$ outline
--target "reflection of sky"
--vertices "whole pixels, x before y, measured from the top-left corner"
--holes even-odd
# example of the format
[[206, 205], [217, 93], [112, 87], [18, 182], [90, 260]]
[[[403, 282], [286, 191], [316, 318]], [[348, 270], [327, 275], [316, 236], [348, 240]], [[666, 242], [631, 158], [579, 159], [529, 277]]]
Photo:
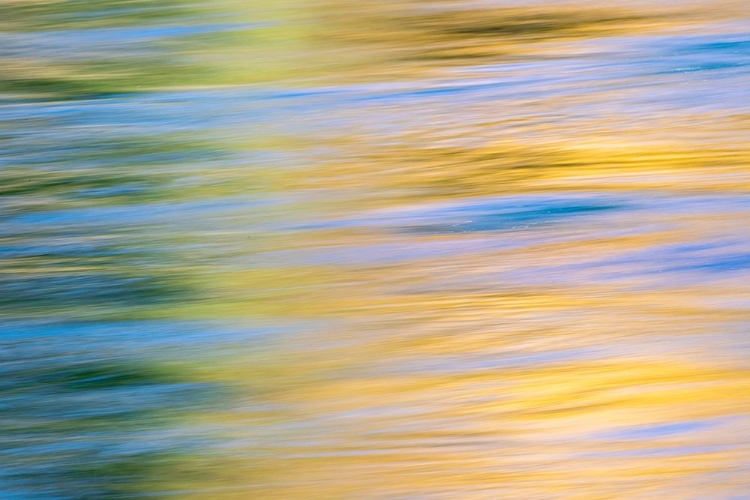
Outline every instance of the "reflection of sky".
[[[584, 244], [588, 240], [654, 233], [660, 230], [690, 227], [685, 218], [706, 213], [738, 218], [750, 210], [750, 199], [742, 196], [685, 196], [663, 195], [653, 192], [643, 196], [619, 194], [615, 196], [569, 194], [565, 196], [558, 192], [553, 196], [532, 195], [474, 199], [455, 204], [416, 205], [361, 214], [356, 218], [315, 223], [297, 228], [311, 231], [310, 238], [315, 238], [316, 229], [356, 228], [369, 233], [390, 232], [393, 236], [388, 244], [365, 247], [357, 245], [279, 252], [274, 256], [300, 262], [364, 264], [368, 262], [398, 262], [424, 258], [508, 250], [520, 251], [524, 248], [553, 243]], [[531, 272], [540, 280], [582, 280], [581, 271], [595, 271], [601, 278], [618, 276], [612, 272], [622, 272], [621, 278], [645, 273], [680, 272], [716, 273], [750, 268], [750, 239], [729, 229], [725, 234], [716, 233], [711, 240], [686, 241], [658, 245], [645, 249], [621, 250], [617, 256], [600, 259], [595, 252], [583, 257], [580, 263], [514, 271], [527, 278]], [[453, 240], [419, 239], [420, 235], [453, 235]]]
[[[648, 426], [642, 426], [614, 431], [607, 433], [601, 437], [607, 437], [615, 439], [646, 439], [677, 435], [696, 432], [710, 429], [719, 425], [722, 423], [721, 419], [712, 419], [710, 420], [701, 420], [673, 422]], [[725, 419], [730, 421], [733, 419]]]
[[[301, 325], [250, 326], [226, 321], [127, 321], [87, 322], [18, 320], [4, 322], [3, 337], [9, 346], [16, 342], [28, 352], [37, 351], [46, 355], [63, 354], [70, 351], [71, 343], [85, 347], [93, 360], [106, 354], [115, 356], [150, 355], [165, 357], [187, 357], [198, 352], [220, 352], [223, 345], [236, 351], [243, 347], [250, 350], [266, 337], [279, 338]], [[317, 328], [314, 322], [306, 322], [305, 327], [309, 329]]]

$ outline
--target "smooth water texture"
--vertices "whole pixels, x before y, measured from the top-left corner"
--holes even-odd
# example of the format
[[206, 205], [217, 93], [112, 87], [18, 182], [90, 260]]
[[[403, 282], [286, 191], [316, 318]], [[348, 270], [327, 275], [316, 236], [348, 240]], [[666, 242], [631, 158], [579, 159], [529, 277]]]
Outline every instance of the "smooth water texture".
[[400, 1], [345, 3], [335, 0], [231, 1], [0, 2], [0, 498], [11, 500], [125, 499], [478, 500], [614, 499], [733, 500], [750, 498], [750, 133], [750, 6], [735, 1]]

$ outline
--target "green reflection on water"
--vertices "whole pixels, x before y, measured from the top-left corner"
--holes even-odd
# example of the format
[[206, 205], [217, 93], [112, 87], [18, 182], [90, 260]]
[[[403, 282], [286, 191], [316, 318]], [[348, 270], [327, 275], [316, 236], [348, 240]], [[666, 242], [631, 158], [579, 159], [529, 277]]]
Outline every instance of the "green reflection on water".
[[201, 387], [168, 367], [127, 358], [114, 359], [82, 353], [67, 358], [50, 355], [34, 357], [34, 344], [21, 342], [14, 344], [5, 342], [0, 400], [5, 409], [0, 420], [4, 490], [9, 496], [22, 491], [25, 498], [122, 498], [152, 489], [186, 454], [186, 436], [176, 443], [173, 438], [155, 437], [160, 432], [169, 432], [181, 418], [204, 407], [208, 387]]

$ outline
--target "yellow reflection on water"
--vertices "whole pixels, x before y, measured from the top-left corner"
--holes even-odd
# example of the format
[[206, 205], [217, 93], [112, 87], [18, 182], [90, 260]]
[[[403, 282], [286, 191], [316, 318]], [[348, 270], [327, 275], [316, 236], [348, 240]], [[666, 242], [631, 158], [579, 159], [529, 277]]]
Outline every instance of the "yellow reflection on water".
[[[208, 414], [202, 424], [214, 429], [227, 443], [194, 467], [213, 476], [180, 494], [185, 498], [426, 499], [474, 499], [735, 498], [748, 486], [742, 470], [749, 457], [745, 437], [750, 390], [740, 332], [748, 319], [746, 283], [740, 274], [708, 275], [670, 248], [691, 248], [738, 235], [747, 212], [719, 206], [721, 196], [744, 196], [748, 186], [745, 118], [739, 112], [650, 107], [637, 89], [647, 77], [626, 78], [621, 88], [586, 80], [569, 86], [592, 86], [582, 93], [557, 96], [555, 82], [529, 98], [521, 88], [496, 101], [464, 101], [450, 93], [420, 102], [418, 92], [471, 85], [477, 65], [521, 63], [525, 57], [576, 57], [575, 41], [695, 30], [696, 19], [708, 22], [721, 18], [646, 8], [618, 11], [544, 7], [501, 9], [442, 8], [431, 2], [358, 6], [356, 17], [344, 10], [320, 10], [320, 43], [341, 56], [342, 73], [326, 77], [357, 82], [414, 81], [393, 91], [405, 93], [401, 101], [382, 105], [344, 106], [326, 111], [328, 122], [305, 135], [308, 165], [285, 178], [285, 189], [309, 197], [289, 206], [286, 218], [307, 221], [286, 235], [262, 235], [261, 269], [210, 269], [198, 278], [207, 293], [204, 301], [185, 310], [207, 315], [317, 321], [255, 356], [222, 358], [199, 376], [234, 386], [238, 400], [232, 412]], [[566, 207], [559, 220], [536, 214], [533, 208], [470, 208], [508, 196], [545, 200], [544, 196], [584, 197], [583, 206]], [[459, 82], [423, 80], [471, 65]]]

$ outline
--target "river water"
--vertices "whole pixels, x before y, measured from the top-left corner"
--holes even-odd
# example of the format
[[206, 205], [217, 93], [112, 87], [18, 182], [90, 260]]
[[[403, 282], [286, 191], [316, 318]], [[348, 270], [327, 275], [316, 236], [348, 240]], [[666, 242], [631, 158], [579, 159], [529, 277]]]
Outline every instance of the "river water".
[[346, 4], [337, 0], [212, 2], [107, 0], [95, 2], [2, 2], [0, 15], [0, 497], [7, 500], [113, 498], [367, 500], [621, 499], [750, 499], [750, 168], [750, 7], [735, 1], [568, 2], [416, 1]]

